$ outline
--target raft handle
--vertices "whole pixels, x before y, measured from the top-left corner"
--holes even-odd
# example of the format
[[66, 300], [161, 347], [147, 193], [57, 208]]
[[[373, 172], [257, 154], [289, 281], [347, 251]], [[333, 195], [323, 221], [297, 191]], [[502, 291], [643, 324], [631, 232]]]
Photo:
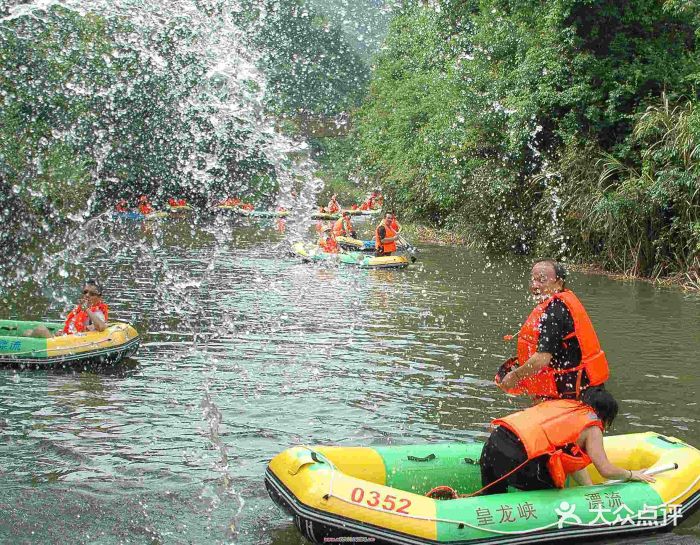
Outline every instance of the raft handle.
[[666, 442], [670, 444], [679, 444], [679, 442], [677, 441], [672, 440], [662, 435], [657, 435], [657, 439]]
[[406, 456], [409, 461], [421, 462], [425, 462], [434, 460], [437, 456], [433, 453], [430, 454], [424, 457], [418, 457], [410, 455]]
[[324, 463], [324, 461], [318, 457], [317, 453], [315, 451], [311, 451], [310, 457], [311, 457], [314, 462], [320, 463]]

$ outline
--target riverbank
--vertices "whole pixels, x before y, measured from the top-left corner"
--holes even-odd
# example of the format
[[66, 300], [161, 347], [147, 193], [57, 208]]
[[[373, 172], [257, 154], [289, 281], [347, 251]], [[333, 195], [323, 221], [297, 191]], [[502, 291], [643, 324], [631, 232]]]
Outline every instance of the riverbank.
[[[602, 275], [616, 280], [629, 281], [641, 281], [650, 283], [654, 285], [680, 288], [685, 291], [700, 293], [700, 269], [693, 270], [666, 277], [648, 277], [617, 271], [609, 270], [598, 264], [567, 261], [567, 267], [573, 270], [590, 274]], [[474, 235], [461, 228], [451, 229], [446, 229], [411, 223], [402, 223], [402, 233], [414, 243], [426, 243], [444, 245], [479, 247], [479, 243]]]

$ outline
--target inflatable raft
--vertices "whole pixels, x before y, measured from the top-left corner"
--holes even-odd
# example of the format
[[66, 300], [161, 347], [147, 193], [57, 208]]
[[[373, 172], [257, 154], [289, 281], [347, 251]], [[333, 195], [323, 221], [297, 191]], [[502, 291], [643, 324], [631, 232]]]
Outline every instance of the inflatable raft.
[[184, 214], [192, 212], [194, 210], [191, 205], [187, 204], [183, 205], [173, 205], [167, 204], [168, 211], [172, 214]]
[[374, 240], [363, 240], [357, 239], [350, 237], [339, 236], [335, 238], [337, 242], [341, 248], [359, 251], [375, 251], [375, 244]]
[[397, 255], [393, 256], [377, 257], [360, 252], [351, 252], [329, 253], [324, 252], [317, 245], [301, 242], [296, 242], [291, 246], [290, 251], [291, 255], [298, 257], [307, 262], [332, 260], [336, 260], [341, 264], [370, 269], [404, 268], [409, 265], [409, 260], [406, 256]]
[[43, 325], [53, 332], [60, 331], [64, 323], [5, 320], [0, 320], [0, 365], [6, 365], [26, 367], [75, 366], [86, 364], [113, 364], [136, 353], [140, 343], [139, 333], [129, 324], [121, 322], [110, 322], [104, 332], [87, 332], [48, 338], [38, 338], [21, 336], [24, 331]]
[[342, 214], [338, 213], [324, 213], [316, 212], [311, 215], [311, 219], [314, 220], [336, 220], [340, 218]]
[[146, 221], [150, 221], [164, 218], [169, 216], [168, 212], [160, 211], [153, 212], [145, 215], [139, 212], [135, 211], [129, 211], [125, 212], [113, 212], [113, 218], [121, 220]]
[[626, 534], [652, 532], [671, 528], [692, 513], [700, 505], [700, 451], [680, 440], [655, 433], [640, 433], [605, 438], [606, 451], [613, 463], [629, 469], [659, 468], [655, 483], [628, 482], [604, 483], [594, 468], [589, 470], [596, 486], [576, 487], [567, 482], [567, 488], [525, 492], [512, 490], [507, 493], [438, 501], [425, 495], [435, 486], [448, 485], [462, 494], [477, 491], [481, 486], [479, 460], [482, 445], [478, 443], [375, 447], [294, 447], [274, 457], [266, 470], [265, 483], [271, 498], [292, 515], [297, 527], [304, 536], [316, 544], [342, 538], [389, 544], [523, 544], [572, 539], [584, 540]]
[[379, 269], [397, 269], [406, 268], [409, 264], [409, 260], [406, 256], [400, 255], [395, 255], [378, 257], [362, 252], [343, 252], [339, 254], [339, 259], [342, 264], [356, 266], [360, 268]]

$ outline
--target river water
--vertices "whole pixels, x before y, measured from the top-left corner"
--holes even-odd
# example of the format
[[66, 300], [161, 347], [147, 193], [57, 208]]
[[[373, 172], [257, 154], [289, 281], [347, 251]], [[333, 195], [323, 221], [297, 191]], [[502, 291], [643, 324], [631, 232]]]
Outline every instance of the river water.
[[[295, 444], [374, 445], [484, 439], [489, 419], [524, 406], [521, 401], [508, 399], [490, 383], [496, 368], [514, 348], [502, 341], [503, 334], [515, 331], [532, 306], [525, 292], [529, 263], [517, 260], [496, 261], [467, 248], [423, 245], [417, 264], [404, 271], [369, 271], [303, 264], [286, 255], [284, 237], [269, 224], [206, 219], [111, 225], [106, 222], [82, 251], [51, 262], [40, 282], [27, 282], [2, 295], [2, 315], [26, 318], [62, 316], [87, 275], [103, 279], [112, 317], [132, 321], [144, 337], [135, 359], [108, 369], [77, 372], [0, 370], [0, 543], [226, 543], [287, 545], [305, 543], [285, 515], [269, 500], [262, 480], [269, 458]], [[656, 430], [700, 446], [697, 361], [700, 350], [700, 297], [639, 282], [621, 282], [604, 277], [572, 273], [569, 284], [585, 302], [612, 365], [610, 388], [622, 405], [614, 433]], [[700, 527], [697, 515], [662, 541], [666, 543], [698, 543]]]

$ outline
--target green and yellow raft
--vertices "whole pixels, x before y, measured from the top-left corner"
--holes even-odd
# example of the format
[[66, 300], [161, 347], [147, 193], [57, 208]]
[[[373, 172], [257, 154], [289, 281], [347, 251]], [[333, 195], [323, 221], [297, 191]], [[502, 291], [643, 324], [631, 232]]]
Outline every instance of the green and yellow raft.
[[162, 219], [168, 217], [170, 213], [163, 211], [155, 211], [145, 215], [140, 212], [136, 211], [127, 211], [125, 212], [113, 212], [112, 216], [115, 219], [123, 220], [146, 221], [152, 221]]
[[194, 210], [192, 206], [188, 204], [182, 205], [172, 205], [168, 204], [167, 206], [168, 210], [171, 214], [176, 215], [192, 213]]
[[341, 217], [341, 213], [330, 213], [320, 212], [316, 212], [311, 215], [311, 220], [336, 220]]
[[88, 364], [113, 364], [136, 353], [140, 343], [140, 336], [134, 327], [125, 322], [110, 322], [104, 332], [87, 332], [47, 338], [22, 337], [24, 331], [43, 325], [53, 332], [61, 331], [64, 323], [6, 320], [0, 320], [0, 365], [27, 367], [76, 366]]
[[290, 253], [306, 262], [321, 261], [325, 261], [337, 259], [340, 264], [353, 266], [366, 269], [391, 269], [404, 268], [409, 265], [409, 260], [406, 256], [400, 255], [377, 257], [360, 252], [342, 252], [335, 254], [323, 252], [319, 246], [313, 244], [302, 242], [295, 242], [290, 249]]
[[553, 540], [598, 538], [618, 534], [630, 534], [671, 529], [700, 505], [700, 451], [674, 438], [650, 432], [605, 438], [605, 445], [609, 458], [616, 464], [627, 469], [658, 468], [670, 469], [656, 475], [656, 483], [627, 482], [605, 483], [593, 467], [589, 470], [595, 486], [581, 487], [567, 482], [567, 488], [526, 492], [513, 490], [507, 493], [439, 501], [425, 495], [435, 486], [446, 485], [465, 495], [481, 488], [479, 459], [482, 445], [478, 443], [367, 447], [293, 447], [271, 459], [265, 475], [266, 486], [272, 499], [290, 513], [302, 534], [313, 542], [321, 543], [332, 538], [360, 538], [378, 543], [411, 545], [415, 544], [534, 543]]

